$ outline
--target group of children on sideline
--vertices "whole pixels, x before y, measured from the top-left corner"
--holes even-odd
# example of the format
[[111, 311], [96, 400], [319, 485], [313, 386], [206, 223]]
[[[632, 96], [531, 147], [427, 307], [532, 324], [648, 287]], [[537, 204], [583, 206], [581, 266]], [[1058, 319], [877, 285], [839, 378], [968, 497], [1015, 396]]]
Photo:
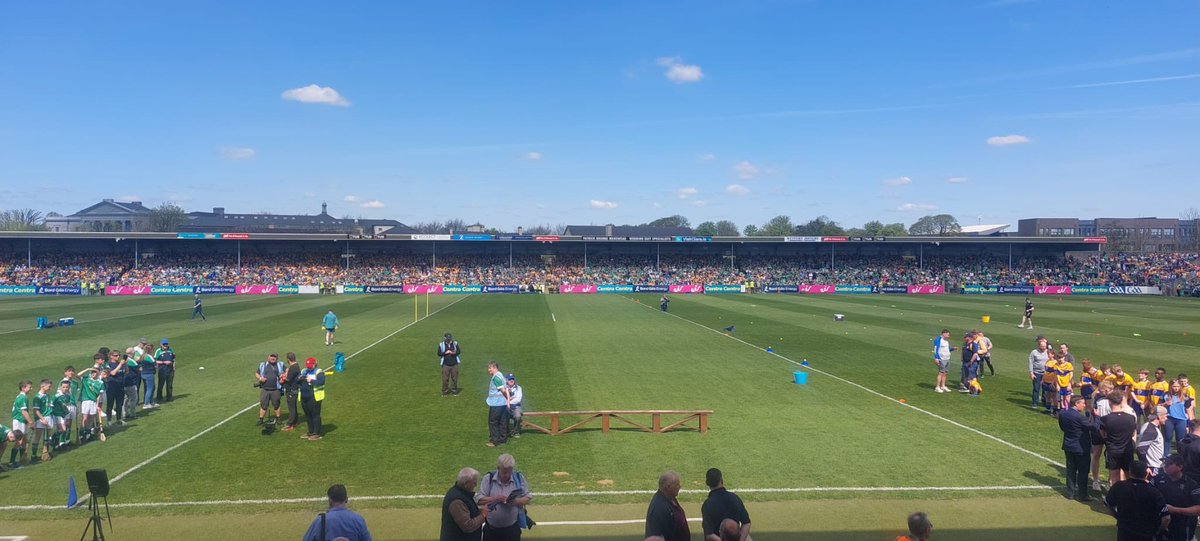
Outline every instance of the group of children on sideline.
[[[50, 460], [54, 454], [95, 439], [106, 440], [105, 423], [122, 423], [135, 419], [137, 402], [141, 399], [143, 412], [159, 407], [159, 403], [172, 401], [176, 354], [165, 338], [154, 351], [144, 338], [123, 353], [103, 346], [93, 357], [93, 365], [77, 373], [74, 366], [67, 366], [57, 384], [51, 379], [41, 379], [33, 396], [34, 382], [28, 379], [18, 384], [18, 394], [13, 401], [11, 428], [0, 425], [0, 460], [7, 445], [12, 444], [7, 466], [0, 465], [0, 469], [9, 470]], [[72, 435], [72, 428], [77, 428], [77, 438]]]

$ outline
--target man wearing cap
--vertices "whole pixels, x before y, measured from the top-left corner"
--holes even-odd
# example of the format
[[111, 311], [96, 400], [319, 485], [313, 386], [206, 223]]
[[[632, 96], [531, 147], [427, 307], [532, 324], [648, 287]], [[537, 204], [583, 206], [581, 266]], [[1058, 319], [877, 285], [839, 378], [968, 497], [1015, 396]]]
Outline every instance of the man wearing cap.
[[326, 377], [324, 371], [317, 367], [315, 358], [309, 357], [305, 363], [305, 368], [300, 375], [300, 390], [301, 404], [306, 417], [308, 432], [301, 438], [313, 441], [321, 440], [321, 407], [325, 392], [324, 388]]
[[[161, 347], [155, 351], [154, 356], [155, 361], [158, 367], [158, 377], [156, 398], [159, 403], [172, 401], [173, 397], [173, 381], [175, 369], [175, 353], [169, 344], [168, 340], [164, 338], [160, 343]], [[166, 392], [164, 397], [164, 387]]]
[[448, 331], [444, 336], [444, 340], [438, 344], [438, 355], [440, 359], [439, 363], [441, 368], [442, 396], [458, 395], [460, 391], [458, 385], [458, 377], [460, 358], [461, 353], [459, 344]]
[[522, 408], [523, 391], [521, 387], [517, 382], [514, 374], [510, 373], [507, 376], [508, 404], [508, 417], [512, 422], [512, 426], [507, 429], [508, 437], [513, 438], [519, 438], [521, 430]]

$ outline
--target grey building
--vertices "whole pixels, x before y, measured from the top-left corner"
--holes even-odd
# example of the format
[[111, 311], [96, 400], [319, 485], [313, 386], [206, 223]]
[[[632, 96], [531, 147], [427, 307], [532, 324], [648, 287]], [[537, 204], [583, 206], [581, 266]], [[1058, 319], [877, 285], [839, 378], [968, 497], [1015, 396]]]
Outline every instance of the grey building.
[[1098, 218], [1087, 220], [1072, 218], [1039, 218], [1023, 219], [1018, 222], [1018, 232], [1019, 236], [1040, 237], [1062, 236], [1067, 237], [1107, 237], [1108, 241], [1106, 249], [1110, 251], [1159, 252], [1189, 251], [1197, 248], [1197, 220], [1182, 220], [1174, 218], [1140, 217], [1136, 218]]
[[58, 232], [95, 231], [118, 232], [143, 231], [147, 229], [151, 209], [147, 208], [139, 201], [122, 202], [104, 198], [102, 201], [68, 216], [48, 216], [45, 220], [45, 226], [49, 231]]
[[180, 232], [188, 232], [291, 233], [339, 233], [365, 235], [408, 234], [416, 231], [400, 222], [386, 219], [371, 219], [337, 218], [327, 213], [327, 206], [322, 204], [321, 213], [314, 215], [259, 214], [247, 214], [227, 213], [223, 207], [216, 207], [210, 212], [189, 212], [189, 221], [179, 228]]

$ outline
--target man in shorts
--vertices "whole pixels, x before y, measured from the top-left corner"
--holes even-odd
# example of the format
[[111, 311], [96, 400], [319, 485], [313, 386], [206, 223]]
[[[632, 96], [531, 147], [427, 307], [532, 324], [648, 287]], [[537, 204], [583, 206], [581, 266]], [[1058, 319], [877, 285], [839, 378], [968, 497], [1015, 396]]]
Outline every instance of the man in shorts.
[[54, 429], [53, 436], [47, 445], [53, 447], [56, 451], [66, 446], [69, 440], [70, 407], [73, 403], [70, 385], [66, 380], [59, 383], [59, 388], [52, 400], [51, 418]]
[[260, 363], [259, 367], [255, 374], [260, 390], [260, 410], [256, 426], [262, 426], [268, 409], [272, 409], [274, 413], [273, 423], [280, 417], [281, 397], [281, 377], [285, 370], [279, 366], [277, 354], [271, 353], [265, 362]]
[[330, 346], [334, 344], [334, 334], [339, 326], [338, 318], [331, 309], [323, 318], [322, 325], [325, 331], [325, 345]]
[[1023, 318], [1018, 328], [1024, 328], [1027, 322], [1028, 324], [1028, 329], [1033, 330], [1032, 315], [1034, 311], [1034, 306], [1029, 297], [1026, 297], [1024, 307]]
[[1138, 425], [1136, 416], [1129, 412], [1126, 403], [1125, 393], [1118, 391], [1114, 391], [1108, 395], [1112, 412], [1100, 419], [1100, 431], [1104, 439], [1106, 447], [1105, 463], [1110, 475], [1110, 486], [1114, 485], [1128, 477], [1130, 465], [1135, 457], [1135, 435]]
[[947, 329], [942, 329], [941, 334], [933, 339], [933, 346], [934, 362], [938, 371], [935, 383], [935, 392], [940, 393], [950, 392], [946, 385], [949, 363], [951, 360], [951, 353], [958, 348], [951, 345], [950, 338], [950, 331]]

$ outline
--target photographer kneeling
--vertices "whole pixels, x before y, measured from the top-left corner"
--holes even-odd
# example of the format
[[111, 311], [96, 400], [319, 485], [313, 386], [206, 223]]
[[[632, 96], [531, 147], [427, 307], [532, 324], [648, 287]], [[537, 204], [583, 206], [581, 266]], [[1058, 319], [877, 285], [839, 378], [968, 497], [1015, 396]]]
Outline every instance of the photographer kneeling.
[[284, 370], [279, 366], [277, 354], [273, 353], [268, 356], [267, 361], [260, 363], [255, 375], [257, 382], [254, 386], [260, 389], [260, 410], [256, 426], [263, 426], [268, 407], [274, 410], [273, 424], [280, 416], [281, 388], [281, 378]]

